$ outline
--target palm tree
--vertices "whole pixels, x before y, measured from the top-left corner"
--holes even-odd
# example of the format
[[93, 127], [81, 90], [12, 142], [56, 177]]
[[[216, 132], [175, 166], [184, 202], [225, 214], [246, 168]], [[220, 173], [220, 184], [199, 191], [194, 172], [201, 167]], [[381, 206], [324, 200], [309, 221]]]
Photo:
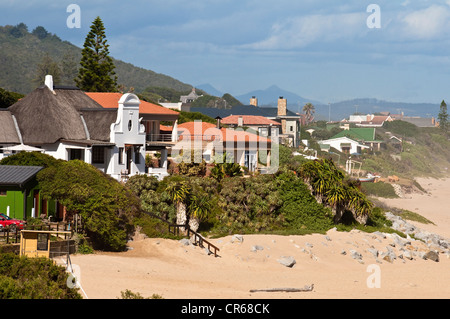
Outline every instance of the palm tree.
[[306, 103], [303, 108], [303, 112], [305, 113], [306, 117], [306, 122], [307, 124], [311, 123], [314, 119], [315, 108], [313, 104], [311, 103]]
[[203, 195], [198, 195], [193, 194], [189, 197], [189, 201], [188, 212], [189, 226], [193, 231], [197, 231], [202, 220], [206, 219], [208, 215], [211, 208], [211, 204], [209, 196]]
[[195, 191], [186, 181], [171, 181], [166, 188], [173, 202], [175, 202], [177, 209], [177, 219], [176, 223], [179, 225], [185, 225], [184, 232], [186, 232], [188, 227], [194, 231], [198, 230], [200, 222], [207, 217], [211, 207], [209, 196], [205, 193], [199, 191]]
[[[166, 188], [166, 190], [169, 194], [172, 200], [176, 205], [177, 212], [176, 225], [187, 225], [188, 221], [187, 211], [186, 206], [186, 201], [189, 195], [190, 191], [190, 187], [183, 181], [172, 181]], [[183, 230], [186, 231], [186, 229]]]

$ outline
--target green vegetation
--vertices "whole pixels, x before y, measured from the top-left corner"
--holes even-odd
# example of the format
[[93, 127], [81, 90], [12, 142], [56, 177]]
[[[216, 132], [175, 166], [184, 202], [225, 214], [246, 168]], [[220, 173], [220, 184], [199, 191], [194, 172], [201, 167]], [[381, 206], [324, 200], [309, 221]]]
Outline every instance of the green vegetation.
[[388, 183], [380, 182], [376, 182], [378, 183], [362, 183], [361, 186], [362, 191], [368, 195], [368, 196], [372, 196], [388, 198], [397, 198], [398, 196], [395, 192], [395, 191], [392, 185]]
[[133, 219], [139, 211], [140, 207], [139, 202], [135, 196], [118, 182], [91, 165], [78, 160], [62, 162], [57, 165], [51, 166], [39, 172], [37, 177], [41, 188], [41, 192], [44, 197], [56, 200], [65, 206], [69, 215], [77, 213], [81, 215], [87, 234], [91, 239], [95, 249], [102, 249], [116, 251], [123, 250], [129, 237], [134, 232]]
[[0, 89], [0, 108], [7, 108], [15, 103], [24, 96], [24, 95], [17, 93], [8, 91], [1, 88]]
[[444, 132], [448, 132], [449, 125], [448, 120], [447, 106], [444, 100], [441, 103], [440, 107], [440, 111], [438, 115], [439, 125], [440, 129]]
[[0, 256], [0, 299], [80, 299], [82, 298], [77, 289], [68, 287], [67, 282], [68, 278], [68, 274], [63, 267], [55, 265], [52, 260], [45, 258], [36, 258], [20, 257], [12, 253], [2, 253]]
[[191, 122], [197, 120], [201, 120], [202, 122], [213, 123], [211, 124], [216, 124], [216, 120], [199, 112], [187, 112], [181, 111], [178, 119], [178, 123], [181, 124], [187, 122]]
[[[41, 63], [46, 54], [60, 66], [61, 76], [61, 82], [54, 84], [69, 85], [74, 85], [73, 79], [77, 76], [82, 49], [66, 41], [62, 41], [59, 37], [45, 30], [42, 26], [38, 26], [33, 32], [28, 32], [27, 25], [21, 24], [14, 26], [0, 26], [0, 45], [2, 49], [0, 53], [0, 88], [26, 95], [37, 87], [32, 81], [36, 76], [37, 66]], [[133, 88], [136, 93], [140, 93], [150, 86], [157, 87], [171, 88], [180, 91], [190, 92], [192, 86], [184, 83], [166, 75], [147, 70], [113, 58], [118, 84], [125, 88]]]
[[[216, 236], [226, 235], [232, 233], [256, 233], [303, 234], [315, 232], [325, 232], [338, 223], [345, 223], [349, 225], [367, 224], [378, 225], [372, 218], [373, 205], [363, 193], [359, 191], [353, 181], [347, 180], [344, 174], [338, 170], [330, 160], [312, 161], [292, 157], [276, 174], [257, 174], [249, 177], [235, 176], [231, 173], [225, 174], [227, 163], [219, 163], [208, 177], [173, 175], [160, 182], [153, 178], [134, 176], [125, 184], [141, 199], [143, 209], [173, 223], [186, 224], [196, 216], [200, 231]], [[152, 230], [146, 217], [136, 221], [147, 236], [160, 237], [161, 235]], [[160, 230], [168, 226], [161, 225]]]
[[121, 292], [121, 298], [119, 299], [164, 299], [161, 295], [157, 294], [153, 294], [150, 298], [144, 298], [138, 291], [137, 293], [133, 292], [130, 290], [126, 289], [126, 290]]
[[91, 26], [90, 31], [86, 37], [82, 54], [78, 76], [75, 80], [78, 87], [82, 90], [88, 92], [113, 92], [117, 91], [117, 77], [114, 70], [115, 66], [112, 59], [109, 55], [109, 51], [105, 33], [105, 27], [99, 16], [93, 22]]

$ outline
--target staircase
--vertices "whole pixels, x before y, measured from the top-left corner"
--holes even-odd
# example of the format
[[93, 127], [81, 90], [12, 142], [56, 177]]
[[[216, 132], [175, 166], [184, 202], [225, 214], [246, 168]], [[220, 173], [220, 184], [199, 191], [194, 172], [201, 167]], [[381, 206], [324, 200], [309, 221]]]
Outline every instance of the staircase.
[[[169, 233], [171, 233], [176, 236], [182, 235], [184, 230], [186, 232], [185, 236], [189, 238], [193, 239], [193, 244], [206, 249], [205, 244], [208, 250], [213, 253], [215, 257], [220, 256], [216, 253], [221, 250], [216, 246], [208, 241], [202, 236], [198, 233], [194, 231], [187, 225], [173, 224], [166, 220], [152, 213], [148, 212], [143, 212], [152, 217], [157, 218], [167, 224]], [[180, 232], [180, 228], [182, 229]]]

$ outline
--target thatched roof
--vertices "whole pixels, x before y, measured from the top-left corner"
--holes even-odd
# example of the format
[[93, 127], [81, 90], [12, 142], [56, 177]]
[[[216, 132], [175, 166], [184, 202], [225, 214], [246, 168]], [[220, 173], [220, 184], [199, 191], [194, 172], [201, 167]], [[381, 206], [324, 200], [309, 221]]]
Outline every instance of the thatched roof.
[[117, 109], [82, 109], [82, 115], [85, 121], [88, 131], [89, 131], [90, 139], [94, 140], [103, 141], [110, 141], [110, 130], [111, 124], [116, 122], [117, 116]]
[[23, 144], [33, 145], [52, 144], [62, 139], [69, 140], [82, 140], [89, 139], [81, 116], [79, 110], [84, 109], [97, 109], [102, 107], [84, 94], [81, 90], [71, 89], [59, 89], [55, 88], [52, 92], [48, 87], [44, 86], [36, 89], [13, 105], [7, 109], [16, 117], [23, 140]]
[[11, 112], [5, 110], [1, 110], [3, 111], [0, 111], [0, 144], [19, 144], [20, 140], [15, 127]]

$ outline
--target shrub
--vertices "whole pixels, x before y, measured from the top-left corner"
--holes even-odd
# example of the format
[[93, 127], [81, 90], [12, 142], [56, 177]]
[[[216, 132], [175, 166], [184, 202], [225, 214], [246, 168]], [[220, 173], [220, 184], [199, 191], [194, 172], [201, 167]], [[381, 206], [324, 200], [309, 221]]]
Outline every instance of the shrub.
[[134, 231], [132, 219], [139, 212], [140, 206], [139, 200], [131, 191], [109, 176], [103, 173], [93, 166], [78, 160], [74, 160], [49, 167], [39, 172], [37, 177], [41, 187], [41, 192], [45, 198], [51, 198], [56, 200], [66, 207], [69, 214], [77, 213], [81, 215], [87, 234], [91, 239], [95, 249], [102, 249], [114, 251], [124, 250], [128, 239]]
[[362, 191], [366, 193], [367, 195], [372, 196], [388, 198], [397, 198], [398, 196], [395, 192], [395, 191], [392, 185], [388, 183], [380, 182], [376, 182], [378, 183], [361, 183], [361, 187]]
[[63, 267], [55, 265], [52, 260], [45, 258], [36, 258], [20, 257], [12, 253], [0, 254], [0, 299], [80, 299], [82, 298], [77, 289], [69, 288], [67, 284], [68, 274]]

